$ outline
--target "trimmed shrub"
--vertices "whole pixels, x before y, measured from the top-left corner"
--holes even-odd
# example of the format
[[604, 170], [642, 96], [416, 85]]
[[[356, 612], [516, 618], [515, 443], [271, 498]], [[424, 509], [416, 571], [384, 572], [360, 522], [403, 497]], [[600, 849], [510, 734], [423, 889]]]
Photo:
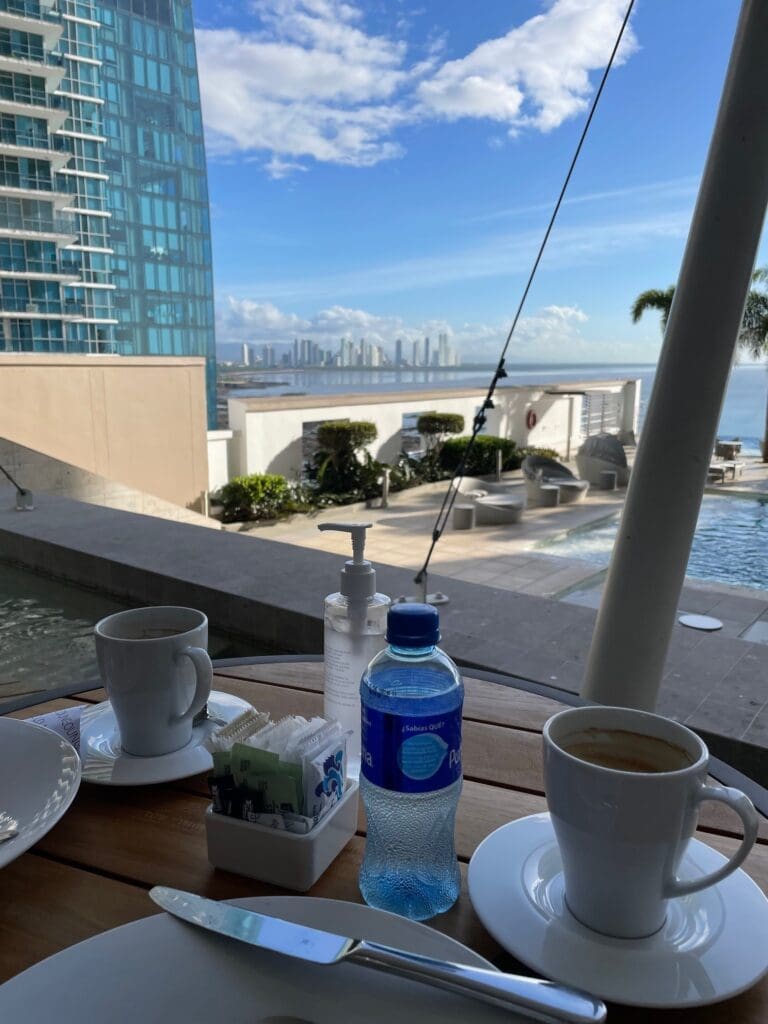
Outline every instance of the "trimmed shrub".
[[291, 510], [292, 496], [288, 483], [283, 476], [274, 474], [254, 474], [232, 478], [221, 490], [220, 497], [223, 506], [222, 517], [225, 522], [268, 519], [275, 518], [286, 511]]
[[416, 428], [419, 434], [426, 437], [428, 446], [437, 445], [449, 434], [459, 434], [464, 430], [465, 420], [463, 416], [459, 414], [431, 411], [418, 416]]
[[329, 452], [340, 453], [349, 451], [355, 452], [377, 439], [377, 428], [374, 423], [367, 421], [328, 421], [321, 424], [317, 429], [317, 437], [318, 447]]
[[319, 493], [341, 497], [350, 502], [370, 497], [376, 492], [377, 485], [376, 480], [381, 470], [380, 464], [366, 451], [359, 455], [362, 449], [377, 438], [377, 429], [374, 423], [366, 421], [327, 421], [317, 428], [318, 448], [308, 469], [308, 475]]
[[[477, 435], [464, 468], [464, 474], [470, 476], [479, 476], [493, 474], [496, 469], [496, 451], [502, 450], [502, 466], [504, 470], [518, 468], [521, 460], [517, 454], [518, 450], [514, 441], [489, 435]], [[449, 473], [454, 473], [458, 467], [469, 444], [470, 437], [459, 437], [446, 440], [439, 455], [442, 468]]]

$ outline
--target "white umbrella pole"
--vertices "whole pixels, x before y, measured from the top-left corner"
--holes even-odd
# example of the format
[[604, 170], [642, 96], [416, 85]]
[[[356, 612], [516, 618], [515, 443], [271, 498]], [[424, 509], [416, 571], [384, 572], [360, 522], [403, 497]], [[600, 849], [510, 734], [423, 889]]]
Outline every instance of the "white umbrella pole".
[[768, 1], [744, 0], [719, 108], [651, 396], [589, 656], [582, 696], [595, 702], [651, 710], [655, 707], [708, 469], [768, 199]]

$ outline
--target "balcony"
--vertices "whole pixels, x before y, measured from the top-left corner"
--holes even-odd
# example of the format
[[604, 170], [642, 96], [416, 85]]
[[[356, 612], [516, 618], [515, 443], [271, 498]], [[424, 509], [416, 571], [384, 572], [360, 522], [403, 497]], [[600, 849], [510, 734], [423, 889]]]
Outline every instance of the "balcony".
[[83, 315], [84, 303], [80, 301], [70, 300], [62, 303], [60, 299], [38, 298], [28, 298], [21, 296], [14, 296], [0, 295], [0, 316], [22, 316], [39, 317], [57, 316], [66, 317]]
[[19, 131], [12, 129], [0, 129], [0, 154], [33, 159], [44, 159], [50, 163], [53, 170], [58, 170], [66, 165], [71, 158], [71, 154], [64, 150], [53, 149], [49, 135], [45, 133], [28, 131]]
[[59, 11], [41, 5], [33, 0], [0, 0], [0, 26], [13, 30], [42, 36], [45, 48], [49, 49], [56, 45], [63, 32], [63, 24]]
[[15, 14], [38, 21], [46, 21], [61, 24], [61, 12], [49, 6], [44, 6], [35, 0], [0, 0], [0, 18], [5, 14]]
[[0, 47], [0, 70], [46, 78], [47, 86], [51, 89], [55, 89], [61, 81], [65, 73], [64, 60], [60, 54], [47, 51], [42, 47], [30, 47], [23, 51], [3, 43]]
[[46, 120], [50, 131], [54, 131], [62, 127], [69, 115], [64, 99], [52, 93], [19, 85], [12, 84], [8, 86], [0, 86], [0, 112], [23, 116], [30, 116]]
[[38, 215], [28, 215], [11, 212], [5, 212], [0, 221], [0, 237], [21, 237], [45, 240], [52, 240], [65, 245], [74, 243], [78, 237], [78, 231], [76, 221], [73, 216], [64, 214]]
[[38, 279], [51, 280], [57, 280], [67, 283], [73, 283], [80, 280], [80, 267], [76, 262], [61, 260], [56, 258], [46, 259], [22, 258], [18, 259], [10, 258], [0, 258], [0, 277], [34, 280]]

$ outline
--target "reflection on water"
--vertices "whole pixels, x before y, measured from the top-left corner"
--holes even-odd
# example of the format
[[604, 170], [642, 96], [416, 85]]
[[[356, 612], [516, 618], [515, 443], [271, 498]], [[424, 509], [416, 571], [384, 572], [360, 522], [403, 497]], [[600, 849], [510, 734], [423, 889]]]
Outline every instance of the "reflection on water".
[[[687, 570], [691, 577], [762, 589], [768, 587], [768, 501], [708, 496], [703, 500]], [[587, 529], [574, 531], [564, 537], [543, 545], [548, 554], [578, 559], [603, 567], [608, 566], [617, 531], [618, 516]]]
[[[93, 637], [93, 626], [101, 618], [128, 606], [106, 596], [56, 581], [0, 563], [0, 701], [38, 690], [46, 690], [99, 679]], [[212, 657], [235, 657], [265, 653], [253, 645], [236, 642], [219, 634], [209, 633], [209, 649]]]

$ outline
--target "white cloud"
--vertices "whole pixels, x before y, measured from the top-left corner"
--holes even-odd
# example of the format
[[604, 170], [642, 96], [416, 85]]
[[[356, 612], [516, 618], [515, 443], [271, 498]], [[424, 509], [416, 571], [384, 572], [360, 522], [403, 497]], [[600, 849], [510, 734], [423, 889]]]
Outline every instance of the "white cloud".
[[295, 158], [309, 156], [318, 161], [365, 166], [400, 154], [400, 146], [388, 137], [403, 117], [397, 106], [387, 103], [408, 75], [403, 68], [404, 44], [379, 36], [368, 35], [355, 24], [360, 15], [354, 7], [339, 0], [262, 0], [254, 6], [262, 24], [259, 31], [243, 32], [230, 28], [197, 30], [197, 42], [208, 150], [213, 156], [258, 151], [273, 155], [266, 169], [276, 178], [300, 166]]
[[[533, 17], [501, 37], [482, 43], [465, 57], [445, 63], [432, 78], [418, 85], [418, 98], [428, 112], [453, 120], [462, 117], [481, 117], [506, 124], [513, 133], [523, 126], [532, 126], [542, 131], [549, 131], [585, 109], [592, 90], [590, 72], [603, 68], [617, 34], [626, 8], [626, 0], [556, 0], [545, 13]], [[616, 62], [624, 61], [638, 46], [629, 27]]]
[[[583, 110], [594, 87], [589, 74], [603, 66], [618, 31], [625, 0], [553, 0], [546, 10], [496, 39], [485, 41], [464, 57], [441, 63], [447, 41], [438, 35], [427, 41], [422, 53], [414, 53], [402, 39], [367, 32], [360, 6], [343, 0], [257, 0], [251, 5], [259, 26], [248, 31], [231, 28], [200, 28], [196, 35], [209, 154], [215, 157], [243, 153], [264, 155], [267, 173], [276, 178], [304, 166], [301, 159], [364, 167], [402, 155], [403, 147], [394, 136], [399, 127], [427, 120], [485, 119], [502, 125], [510, 135], [526, 127], [547, 132]], [[621, 53], [625, 60], [637, 44], [629, 30]]]

